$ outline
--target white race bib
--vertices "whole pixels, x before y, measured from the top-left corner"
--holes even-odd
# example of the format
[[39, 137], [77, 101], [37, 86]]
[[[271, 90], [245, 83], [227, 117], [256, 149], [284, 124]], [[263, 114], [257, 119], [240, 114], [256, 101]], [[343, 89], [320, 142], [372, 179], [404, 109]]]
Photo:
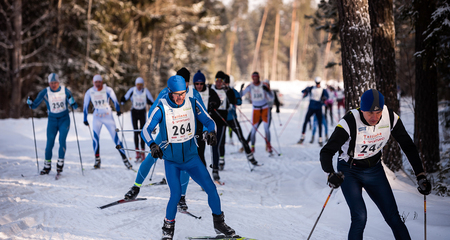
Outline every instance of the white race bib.
[[251, 96], [252, 102], [255, 102], [264, 100], [264, 91], [262, 87], [263, 85], [261, 82], [260, 85], [256, 86], [252, 84], [251, 87]]
[[103, 85], [103, 87], [101, 91], [95, 91], [93, 88], [90, 93], [91, 95], [91, 101], [95, 109], [105, 109], [110, 108], [107, 100], [106, 87], [106, 85]]
[[356, 123], [356, 128], [357, 134], [356, 134], [354, 154], [353, 158], [356, 160], [361, 159], [365, 159], [371, 157], [375, 155], [385, 146], [389, 139], [391, 132], [391, 128], [390, 124], [389, 113], [386, 105], [383, 110], [382, 117], [380, 121], [377, 125], [373, 126], [368, 126], [364, 124], [361, 120], [359, 112], [355, 109], [351, 110], [354, 116]]
[[137, 90], [137, 88], [136, 87], [133, 92], [133, 108], [137, 110], [141, 110], [145, 108], [146, 104], [146, 97], [145, 88], [144, 91], [141, 93], [140, 94]]
[[50, 108], [50, 112], [53, 113], [59, 113], [64, 111], [67, 109], [66, 102], [66, 98], [65, 89], [62, 85], [60, 91], [56, 92], [52, 92], [50, 88], [51, 87], [47, 87], [48, 102], [49, 102]]
[[216, 88], [214, 85], [213, 87], [217, 94], [221, 102], [220, 101], [220, 105], [218, 109], [219, 110], [226, 110], [227, 104], [227, 98], [226, 91], [222, 89], [216, 89]]
[[186, 98], [183, 106], [178, 108], [173, 108], [168, 104], [166, 99], [161, 99], [164, 108], [168, 138], [168, 143], [182, 143], [187, 141], [193, 138], [195, 131], [195, 115], [189, 98]]
[[209, 96], [209, 88], [207, 87], [205, 91], [201, 92], [199, 92], [200, 95], [202, 99], [203, 103], [206, 108], [208, 108]]

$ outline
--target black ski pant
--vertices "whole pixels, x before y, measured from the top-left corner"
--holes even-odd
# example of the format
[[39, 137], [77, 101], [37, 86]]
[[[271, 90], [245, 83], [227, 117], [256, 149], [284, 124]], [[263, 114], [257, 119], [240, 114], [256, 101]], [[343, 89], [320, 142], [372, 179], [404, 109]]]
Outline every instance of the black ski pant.
[[248, 140], [247, 142], [246, 139], [244, 139], [241, 127], [239, 123], [236, 119], [232, 119], [227, 121], [228, 126], [232, 129], [233, 133], [234, 131], [238, 137], [239, 141], [242, 143], [244, 150], [245, 151], [247, 155], [251, 153], [251, 150], [248, 144]]
[[[131, 112], [132, 122], [134, 131], [135, 130], [142, 129], [146, 121], [146, 110], [144, 109], [140, 110], [132, 109]], [[141, 131], [138, 131], [134, 132], [134, 137], [135, 149], [139, 149], [139, 140], [140, 142], [141, 149], [145, 149], [145, 142], [144, 140], [140, 138]], [[139, 122], [139, 126], [138, 124]]]

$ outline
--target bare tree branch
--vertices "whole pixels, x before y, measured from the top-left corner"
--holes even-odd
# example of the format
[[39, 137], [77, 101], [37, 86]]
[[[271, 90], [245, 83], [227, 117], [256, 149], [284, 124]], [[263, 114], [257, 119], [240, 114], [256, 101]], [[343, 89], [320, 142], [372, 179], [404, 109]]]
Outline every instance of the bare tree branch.
[[21, 44], [23, 44], [31, 41], [40, 36], [49, 29], [47, 28], [49, 27], [43, 27], [37, 34], [26, 39], [22, 40]]
[[21, 32], [22, 35], [27, 32], [31, 30], [30, 29], [36, 25], [41, 21], [46, 18], [49, 14], [49, 13], [48, 9], [42, 16], [37, 19], [29, 26]]
[[0, 42], [0, 46], [7, 49], [12, 49], [14, 46], [12, 44], [8, 44], [3, 42]]
[[22, 56], [22, 60], [25, 60], [32, 57], [43, 50], [44, 50], [47, 45], [48, 42], [46, 40], [46, 43], [42, 45], [42, 46], [35, 50], [31, 53], [24, 56]]
[[23, 64], [21, 65], [19, 70], [22, 70], [27, 68], [36, 67], [48, 66], [51, 64], [47, 62], [42, 63], [44, 62], [35, 62], [31, 63]]

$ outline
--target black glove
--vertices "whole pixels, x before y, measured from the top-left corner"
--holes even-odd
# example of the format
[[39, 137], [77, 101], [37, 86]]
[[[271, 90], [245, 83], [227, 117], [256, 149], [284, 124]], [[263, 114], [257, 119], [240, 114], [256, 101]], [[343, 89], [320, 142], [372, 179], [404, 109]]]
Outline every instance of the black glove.
[[83, 123], [87, 126], [89, 126], [89, 125], [88, 121], [84, 121]]
[[127, 200], [132, 200], [136, 198], [140, 191], [140, 187], [139, 187], [135, 185], [125, 194], [124, 199]]
[[217, 143], [217, 137], [215, 132], [208, 132], [210, 133], [206, 134], [206, 140], [207, 144], [211, 146], [215, 146]]
[[125, 97], [123, 95], [121, 99], [120, 100], [120, 101], [122, 104], [123, 105], [126, 101]]
[[338, 188], [342, 183], [344, 179], [344, 174], [343, 176], [342, 172], [337, 172], [339, 173], [333, 172], [335, 173], [329, 173], [328, 178], [328, 185], [333, 188]]
[[268, 87], [267, 87], [264, 83], [262, 87], [263, 89], [264, 90], [268, 92], [270, 91]]
[[425, 175], [420, 175], [417, 177], [418, 185], [418, 190], [422, 195], [426, 195], [430, 194], [431, 190], [431, 184], [428, 180]]
[[123, 113], [121, 111], [117, 111], [117, 116], [119, 116]]
[[152, 143], [150, 146], [151, 154], [153, 158], [158, 158], [162, 159], [163, 155], [163, 153], [161, 149], [156, 143]]
[[240, 89], [240, 91], [241, 93], [245, 85], [245, 83], [242, 83]]
[[216, 109], [218, 106], [219, 105], [215, 102], [209, 102], [208, 107], [210, 110]]

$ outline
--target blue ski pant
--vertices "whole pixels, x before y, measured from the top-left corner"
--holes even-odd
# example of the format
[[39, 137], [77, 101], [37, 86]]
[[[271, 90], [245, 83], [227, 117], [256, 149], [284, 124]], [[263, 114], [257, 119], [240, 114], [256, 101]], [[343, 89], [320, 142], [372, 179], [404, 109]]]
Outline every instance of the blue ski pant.
[[321, 108], [317, 109], [314, 109], [308, 108], [308, 110], [306, 114], [305, 119], [302, 130], [302, 134], [304, 134], [306, 131], [306, 127], [311, 118], [313, 114], [317, 117], [318, 121], [319, 133], [319, 137], [322, 137], [322, 110]]
[[[141, 164], [139, 168], [138, 173], [135, 180], [135, 185], [140, 186], [143, 182], [147, 176], [152, 166], [156, 163], [157, 159], [152, 157], [151, 154], [148, 154], [144, 161]], [[188, 185], [190, 176], [189, 175], [186, 171], [181, 171], [180, 174], [180, 180], [182, 188], [181, 191], [181, 195], [185, 195], [187, 190]]]
[[166, 177], [170, 190], [170, 196], [169, 201], [167, 205], [166, 212], [166, 219], [171, 220], [175, 219], [177, 211], [177, 205], [181, 197], [181, 186], [180, 171], [186, 171], [192, 178], [197, 183], [204, 189], [208, 196], [208, 204], [214, 214], [220, 215], [222, 212], [220, 202], [220, 198], [217, 191], [216, 187], [207, 170], [201, 161], [199, 156], [197, 156], [192, 159], [184, 163], [178, 163], [170, 161], [164, 160], [165, 167]]
[[57, 133], [59, 132], [59, 145], [60, 143], [58, 154], [59, 159], [64, 159], [65, 155], [66, 147], [66, 140], [70, 127], [70, 120], [69, 113], [61, 117], [48, 117], [47, 132], [47, 140], [45, 152], [45, 160], [52, 160], [52, 149], [53, 149]]
[[403, 222], [400, 217], [395, 199], [390, 185], [387, 179], [383, 168], [380, 161], [375, 167], [365, 168], [351, 166], [346, 161], [340, 160], [338, 163], [337, 169], [343, 173], [345, 177], [341, 187], [343, 194], [350, 209], [351, 219], [351, 224], [348, 236], [349, 240], [363, 240], [363, 234], [367, 219], [367, 210], [362, 195], [362, 188], [364, 188], [369, 196], [377, 206], [385, 220], [390, 227], [396, 240], [409, 240], [411, 238], [405, 224]]
[[[322, 117], [322, 122], [324, 129], [326, 137], [327, 135], [328, 137], [328, 131], [327, 120], [325, 114], [323, 114]], [[318, 125], [318, 120], [316, 114], [314, 117], [314, 122], [312, 132], [312, 136], [314, 136], [316, 131], [316, 129]]]

